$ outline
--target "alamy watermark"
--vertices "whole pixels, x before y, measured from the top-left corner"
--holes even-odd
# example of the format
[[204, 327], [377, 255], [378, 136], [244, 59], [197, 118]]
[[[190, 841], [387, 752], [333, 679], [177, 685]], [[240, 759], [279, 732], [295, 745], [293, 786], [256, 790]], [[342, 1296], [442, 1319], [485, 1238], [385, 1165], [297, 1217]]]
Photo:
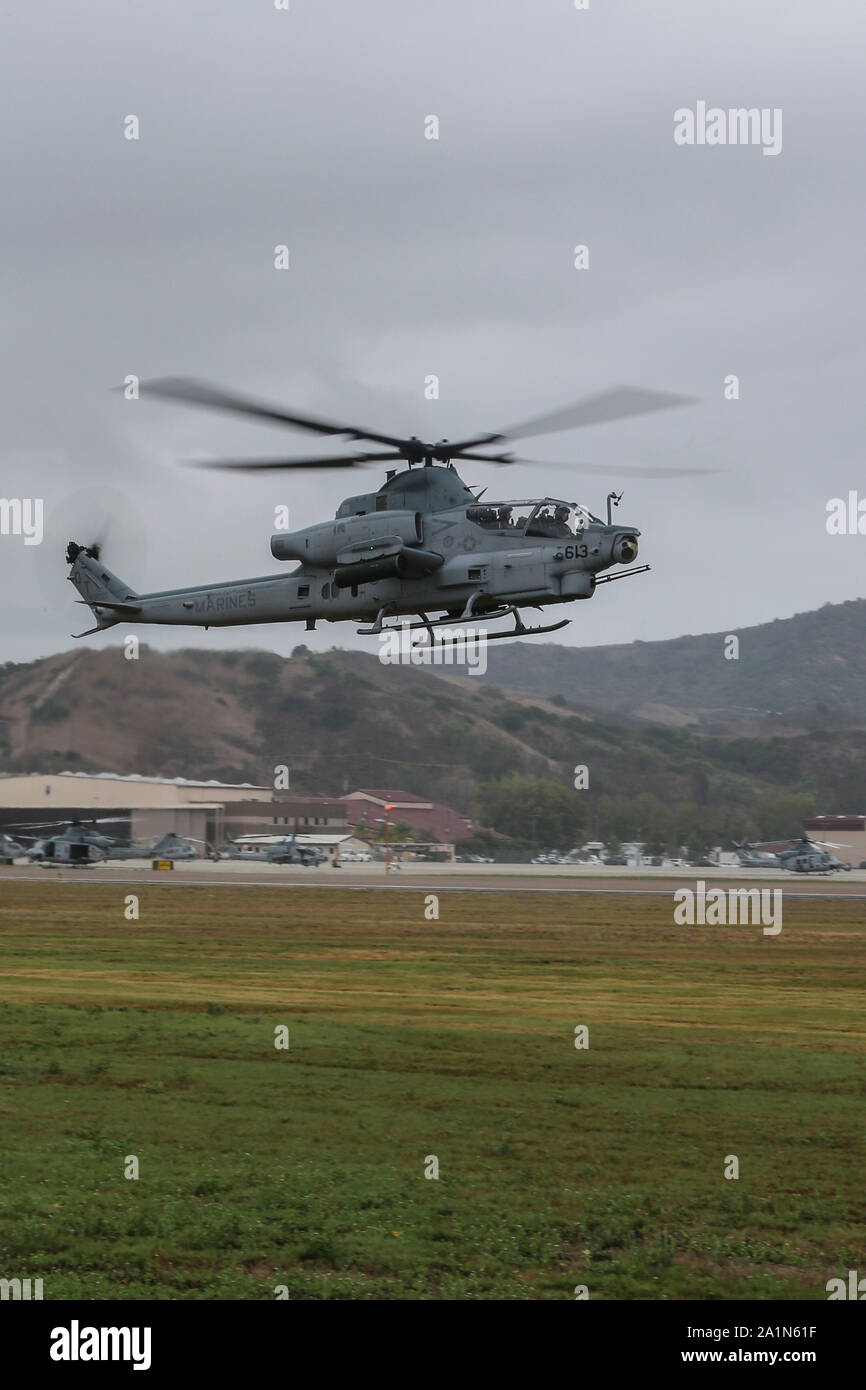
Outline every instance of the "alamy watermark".
[[151, 1365], [152, 1328], [136, 1326], [81, 1326], [77, 1319], [72, 1319], [70, 1326], [56, 1326], [51, 1332], [50, 1358], [55, 1361], [116, 1361], [131, 1362], [133, 1371], [148, 1370]]
[[849, 490], [847, 498], [831, 498], [826, 504], [826, 530], [829, 535], [866, 535], [866, 498], [860, 498], [856, 490]]
[[413, 628], [410, 623], [404, 621], [379, 634], [379, 659], [382, 664], [408, 664], [420, 666], [465, 665], [471, 675], [485, 674], [487, 668], [487, 629], [437, 627], [435, 640], [431, 643], [430, 635], [426, 628]]
[[694, 109], [681, 107], [674, 112], [674, 142], [679, 145], [760, 145], [764, 156], [776, 156], [782, 151], [782, 108], [728, 108], [708, 107], [706, 101], [698, 100]]
[[678, 925], [763, 925], [763, 935], [776, 935], [782, 930], [782, 889], [755, 888], [707, 889], [706, 881], [698, 879], [695, 890], [685, 888], [674, 891], [674, 922]]
[[832, 1278], [826, 1283], [825, 1288], [828, 1295], [828, 1301], [841, 1300], [849, 1300], [862, 1301], [866, 1300], [866, 1278], [858, 1278], [858, 1270], [849, 1270], [847, 1286], [843, 1278]]
[[0, 498], [0, 536], [14, 535], [23, 537], [25, 545], [38, 545], [42, 543], [43, 535], [43, 520], [44, 506], [43, 499], [23, 498]]
[[43, 1299], [43, 1278], [34, 1279], [28, 1278], [23, 1279], [17, 1278], [10, 1279], [0, 1278], [0, 1300], [26, 1301]]

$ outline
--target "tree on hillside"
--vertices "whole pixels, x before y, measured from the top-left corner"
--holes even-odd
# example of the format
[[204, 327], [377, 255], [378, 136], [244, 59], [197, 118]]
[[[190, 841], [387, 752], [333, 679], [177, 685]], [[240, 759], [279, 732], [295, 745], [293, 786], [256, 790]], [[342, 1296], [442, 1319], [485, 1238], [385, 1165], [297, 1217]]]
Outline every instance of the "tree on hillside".
[[484, 824], [516, 839], [524, 839], [536, 844], [569, 849], [578, 841], [586, 823], [587, 812], [579, 792], [547, 779], [511, 775], [482, 784], [478, 793], [479, 818]]
[[750, 809], [750, 816], [756, 837], [762, 840], [771, 840], [797, 837], [802, 834], [802, 822], [815, 814], [814, 797], [808, 793], [787, 794], [759, 796]]

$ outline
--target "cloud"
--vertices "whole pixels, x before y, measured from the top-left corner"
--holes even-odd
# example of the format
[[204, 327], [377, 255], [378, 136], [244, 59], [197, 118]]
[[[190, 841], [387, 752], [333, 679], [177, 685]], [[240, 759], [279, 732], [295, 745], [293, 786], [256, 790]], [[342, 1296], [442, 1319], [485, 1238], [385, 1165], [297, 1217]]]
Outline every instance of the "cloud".
[[[79, 617], [52, 544], [65, 544], [67, 498], [80, 490], [117, 488], [142, 523], [122, 528], [107, 563], [140, 588], [268, 572], [272, 506], [287, 501], [300, 525], [329, 517], [345, 495], [373, 486], [375, 473], [247, 479], [184, 472], [173, 461], [193, 453], [264, 453], [296, 447], [292, 435], [154, 403], [127, 403], [109, 390], [128, 374], [188, 373], [387, 430], [441, 437], [494, 428], [623, 381], [697, 394], [696, 409], [538, 442], [537, 457], [608, 464], [615, 487], [617, 463], [690, 458], [731, 467], [728, 476], [652, 485], [627, 480], [622, 515], [640, 526], [653, 575], [614, 587], [576, 610], [563, 642], [619, 641], [738, 626], [863, 593], [858, 539], [825, 537], [825, 500], [861, 483], [864, 288], [860, 239], [863, 13], [855, 7], [793, 0], [782, 19], [743, 0], [722, 7], [628, 4], [576, 12], [560, 0], [310, 5], [296, 0], [287, 14], [268, 8], [161, 3], [125, 9], [97, 0], [83, 11], [19, 12], [9, 24], [9, 78], [4, 87], [4, 320], [0, 329], [3, 495], [44, 495], [49, 539], [35, 559], [11, 538], [0, 538], [5, 659], [24, 659], [65, 647]], [[785, 149], [772, 161], [753, 148], [680, 148], [673, 143], [673, 111], [697, 101], [784, 108]], [[607, 487], [560, 473], [471, 467], [466, 480], [508, 496], [567, 491], [601, 508]], [[301, 637], [296, 627], [212, 632], [148, 631], [154, 645], [260, 643], [286, 651]], [[319, 645], [362, 643], [344, 623], [314, 634]], [[725, 402], [721, 383], [729, 372], [740, 375], [740, 401]], [[274, 245], [290, 246], [291, 270], [273, 270]], [[574, 244], [590, 246], [590, 270], [573, 269]], [[123, 118], [139, 115], [141, 140], [123, 139]], [[426, 374], [440, 375], [440, 400], [423, 399]], [[440, 140], [424, 140], [424, 116], [439, 115]]]

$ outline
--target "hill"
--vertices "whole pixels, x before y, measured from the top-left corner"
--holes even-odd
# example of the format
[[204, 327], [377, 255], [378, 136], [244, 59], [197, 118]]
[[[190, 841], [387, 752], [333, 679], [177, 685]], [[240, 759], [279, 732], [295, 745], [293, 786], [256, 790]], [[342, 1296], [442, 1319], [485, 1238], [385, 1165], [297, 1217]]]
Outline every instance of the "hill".
[[[290, 659], [262, 651], [158, 653], [142, 645], [139, 661], [126, 661], [121, 648], [81, 649], [32, 663], [0, 667], [0, 771], [88, 770], [272, 784], [275, 766], [289, 765], [292, 791], [337, 795], [360, 786], [401, 788], [449, 803], [510, 834], [549, 842], [582, 832], [608, 838], [639, 836], [674, 845], [695, 839], [795, 834], [803, 814], [861, 811], [866, 777], [866, 731], [854, 716], [782, 715], [753, 720], [745, 733], [732, 728], [666, 727], [623, 714], [590, 712], [558, 693], [549, 700], [506, 691], [480, 678], [442, 677], [424, 668], [383, 666], [373, 654], [335, 651], [316, 655], [299, 646]], [[572, 783], [578, 763], [589, 768], [589, 789], [578, 793]]]
[[863, 714], [866, 689], [866, 600], [858, 599], [733, 632], [739, 639], [739, 660], [724, 659], [726, 633], [720, 632], [661, 641], [579, 649], [551, 644], [495, 644], [489, 650], [487, 679], [508, 688], [543, 695], [562, 694], [587, 706], [629, 714], [662, 723], [735, 721], [773, 711], [785, 714], [805, 714], [819, 707], [826, 713]]

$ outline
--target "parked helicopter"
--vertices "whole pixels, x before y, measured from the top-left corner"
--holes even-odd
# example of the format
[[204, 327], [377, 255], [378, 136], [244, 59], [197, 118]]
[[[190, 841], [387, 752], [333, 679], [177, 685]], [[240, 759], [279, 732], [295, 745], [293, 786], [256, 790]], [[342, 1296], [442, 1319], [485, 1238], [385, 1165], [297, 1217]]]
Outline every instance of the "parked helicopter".
[[25, 848], [12, 837], [4, 833], [0, 833], [0, 864], [11, 865], [15, 859], [25, 857], [27, 852]]
[[830, 842], [812, 841], [805, 835], [791, 842], [790, 846], [775, 853], [756, 850], [747, 842], [733, 842], [741, 867], [752, 868], [774, 868], [803, 873], [828, 873], [840, 870], [849, 871], [851, 866], [826, 851], [847, 846]]
[[77, 866], [85, 866], [112, 860], [145, 859], [198, 859], [198, 852], [193, 845], [180, 838], [173, 832], [166, 833], [151, 846], [139, 845], [114, 838], [92, 828], [94, 824], [127, 823], [123, 817], [107, 817], [86, 825], [81, 821], [47, 823], [41, 822], [22, 825], [21, 829], [34, 829], [49, 830], [53, 824], [65, 827], [60, 833], [40, 836], [26, 835], [22, 837], [33, 842], [28, 849], [19, 849], [19, 854], [33, 862], [47, 864], [62, 862]]
[[[303, 620], [311, 631], [318, 621], [361, 621], [360, 635], [375, 635], [401, 624], [387, 621], [415, 615], [405, 629], [426, 628], [431, 646], [464, 640], [463, 636], [435, 639], [434, 627], [513, 617], [514, 629], [487, 634], [487, 639], [552, 632], [568, 624], [569, 619], [526, 628], [518, 611], [591, 598], [598, 585], [648, 571], [649, 565], [635, 566], [640, 532], [631, 524], [613, 524], [611, 511], [623, 494], [608, 493], [606, 523], [581, 504], [551, 497], [485, 504], [457, 475], [455, 459], [498, 465], [532, 462], [489, 450], [506, 441], [621, 420], [690, 403], [688, 396], [623, 386], [587, 398], [566, 409], [524, 421], [500, 431], [432, 444], [299, 414], [192, 380], [168, 378], [142, 384], [142, 394], [234, 413], [250, 419], [385, 446], [381, 451], [318, 456], [205, 462], [196, 466], [253, 472], [289, 469], [335, 469], [385, 462], [406, 463], [406, 469], [389, 471], [379, 490], [345, 499], [331, 521], [271, 536], [271, 553], [277, 560], [299, 562], [287, 577], [276, 574], [141, 595], [102, 564], [99, 544], [68, 543], [69, 578], [97, 621], [82, 637], [124, 622], [205, 627]], [[715, 470], [619, 467], [619, 475], [677, 477]], [[607, 474], [605, 466], [568, 465], [571, 472]]]
[[325, 856], [314, 847], [298, 845], [294, 835], [266, 845], [262, 850], [238, 846], [233, 840], [226, 840], [225, 858], [277, 864], [294, 864], [306, 867], [317, 867]]
[[826, 851], [830, 849], [846, 847], [835, 843], [812, 841], [805, 834], [799, 839], [794, 841], [790, 848], [780, 851], [778, 857], [782, 867], [793, 872], [808, 873], [828, 873], [840, 870], [849, 871], [851, 866]]
[[178, 861], [199, 859], [199, 851], [187, 840], [177, 836], [174, 832], [167, 832], [150, 846], [141, 845], [133, 843], [123, 844], [115, 842], [107, 851], [108, 860], [153, 859]]
[[755, 868], [780, 868], [781, 865], [777, 854], [757, 850], [747, 841], [740, 842], [732, 841], [733, 846], [737, 854], [740, 867]]
[[79, 822], [66, 823], [66, 828], [57, 834], [42, 836], [24, 836], [25, 839], [32, 839], [33, 843], [25, 853], [28, 860], [47, 866], [56, 863], [63, 863], [73, 867], [86, 867], [105, 861], [113, 841]]

